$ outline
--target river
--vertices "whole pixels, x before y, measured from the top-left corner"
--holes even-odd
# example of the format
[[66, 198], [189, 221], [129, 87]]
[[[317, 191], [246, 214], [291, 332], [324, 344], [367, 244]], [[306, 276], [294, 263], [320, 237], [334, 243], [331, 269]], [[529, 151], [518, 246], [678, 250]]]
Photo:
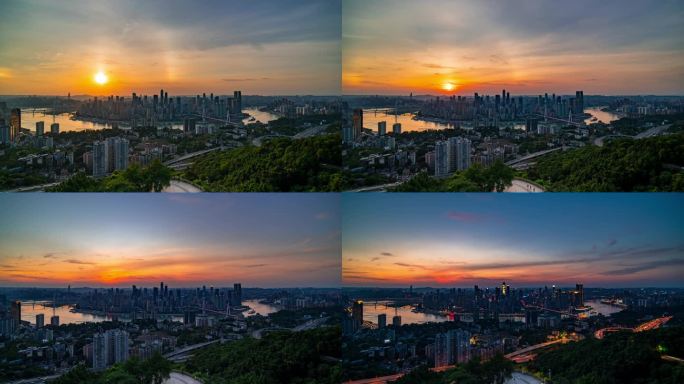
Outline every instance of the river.
[[[55, 313], [60, 319], [60, 324], [76, 324], [90, 322], [98, 322], [111, 321], [111, 316], [107, 316], [87, 313], [75, 312], [71, 312], [73, 305], [63, 305], [55, 308]], [[37, 315], [42, 313], [45, 317], [45, 323], [49, 324], [51, 316], [53, 315], [53, 309], [50, 301], [22, 301], [21, 319], [35, 325]], [[251, 316], [257, 314], [264, 316], [279, 311], [279, 308], [271, 305], [259, 303], [260, 300], [244, 300], [243, 304], [253, 309], [256, 313], [252, 314], [244, 313], [245, 316]], [[168, 316], [160, 315], [164, 317], [169, 317], [174, 321], [183, 322], [183, 317], [170, 315]], [[124, 321], [130, 320], [127, 314], [119, 315], [119, 320]]]
[[584, 120], [585, 124], [595, 123], [598, 121], [602, 122], [608, 124], [613, 121], [617, 120], [621, 118], [620, 116], [614, 113], [602, 111], [601, 109], [606, 107], [604, 106], [600, 106], [598, 107], [585, 108], [584, 112], [592, 115], [592, 117], [596, 117], [597, 121], [592, 121], [592, 118], [588, 118]]
[[[54, 115], [48, 114], [49, 110], [45, 108], [23, 108], [21, 111], [21, 123], [22, 127], [35, 133], [36, 127], [36, 122], [41, 121], [45, 123], [44, 129], [46, 133], [50, 132], [50, 125], [54, 122], [59, 124], [60, 132], [80, 131], [89, 130], [98, 130], [112, 127], [112, 125], [107, 123], [102, 123], [80, 120], [74, 120], [71, 113], [65, 113]], [[279, 116], [269, 112], [260, 111], [257, 107], [251, 107], [249, 108], [244, 108], [243, 112], [253, 116], [256, 120], [265, 123], [279, 118]], [[160, 122], [159, 127], [170, 127], [176, 129], [183, 129], [183, 124], [180, 122]], [[242, 123], [254, 123], [248, 118], [244, 118]]]
[[243, 300], [243, 305], [248, 306], [256, 312], [249, 315], [248, 311], [243, 313], [246, 317], [253, 316], [259, 314], [263, 316], [266, 316], [274, 312], [278, 312], [280, 309], [274, 306], [268, 304], [264, 304], [260, 303], [260, 299], [256, 299], [252, 300]]
[[[396, 116], [396, 122], [401, 123], [402, 132], [413, 131], [437, 130], [444, 129], [453, 128], [454, 124], [449, 124], [412, 119], [415, 115], [412, 113], [405, 113]], [[387, 132], [392, 132], [392, 126], [395, 122], [395, 115], [392, 113], [393, 109], [387, 108], [378, 108], [374, 109], [363, 109], [363, 127], [370, 129], [374, 132], [377, 132], [378, 122], [382, 121], [386, 121], [387, 125]]]
[[[396, 312], [401, 318], [401, 324], [419, 324], [431, 322], [443, 322], [448, 320], [447, 316], [416, 312], [412, 312], [413, 307], [409, 305], [396, 308]], [[387, 317], [387, 324], [392, 324], [392, 319], [395, 315], [395, 308], [387, 305], [392, 303], [388, 301], [379, 301], [377, 302], [364, 302], [363, 307], [363, 316], [364, 320], [377, 324], [378, 320], [377, 315], [384, 313]]]
[[623, 310], [623, 308], [607, 304], [603, 304], [598, 300], [590, 300], [585, 302], [585, 305], [592, 307], [592, 310], [605, 316], [610, 316], [611, 314], [619, 312]]
[[[59, 316], [60, 324], [77, 324], [89, 322], [98, 322], [111, 321], [113, 317], [109, 316], [77, 312], [71, 312], [73, 305], [63, 305], [55, 308], [54, 313]], [[40, 314], [44, 315], [46, 324], [50, 324], [50, 319], [53, 314], [53, 309], [50, 301], [22, 301], [21, 316], [22, 320], [35, 324], [36, 320], [36, 315]], [[159, 315], [163, 318], [169, 318], [174, 321], [183, 322], [183, 316], [165, 315]], [[130, 316], [127, 314], [122, 314], [117, 317], [122, 321], [130, 321]]]

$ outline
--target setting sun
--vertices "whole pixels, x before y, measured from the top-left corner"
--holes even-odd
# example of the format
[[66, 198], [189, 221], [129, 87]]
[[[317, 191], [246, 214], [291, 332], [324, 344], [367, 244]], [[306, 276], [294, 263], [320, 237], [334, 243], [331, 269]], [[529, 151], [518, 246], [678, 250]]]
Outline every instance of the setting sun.
[[442, 85], [442, 88], [447, 91], [453, 91], [455, 88], [455, 84], [451, 82], [447, 82]]
[[94, 75], [94, 81], [99, 84], [102, 85], [107, 83], [108, 81], [108, 77], [104, 72], [100, 71]]

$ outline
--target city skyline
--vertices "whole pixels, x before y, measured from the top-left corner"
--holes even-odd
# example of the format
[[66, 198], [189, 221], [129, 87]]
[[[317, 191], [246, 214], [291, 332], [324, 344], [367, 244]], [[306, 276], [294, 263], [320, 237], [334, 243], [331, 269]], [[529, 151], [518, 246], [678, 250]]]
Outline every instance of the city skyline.
[[339, 204], [337, 196], [322, 194], [289, 195], [275, 194], [208, 194], [200, 196], [131, 194], [121, 195], [82, 194], [76, 195], [28, 195], [7, 196], [0, 204], [5, 219], [0, 226], [0, 273], [0, 286], [78, 287], [82, 286], [105, 287], [156, 286], [161, 281], [176, 288], [207, 285], [222, 286], [238, 282], [247, 287], [276, 288], [303, 287], [337, 287], [340, 280], [340, 257]]
[[684, 223], [681, 213], [681, 195], [601, 194], [504, 195], [457, 194], [416, 194], [384, 195], [380, 198], [364, 195], [345, 195], [342, 200], [343, 260], [343, 286], [356, 287], [448, 287], [497, 286], [504, 282], [514, 287], [571, 286], [581, 282], [586, 287], [606, 288], [629, 287], [683, 287], [680, 276], [684, 270], [684, 243], [679, 239]]
[[128, 94], [133, 92], [153, 94], [161, 87], [172, 93], [192, 95], [201, 90], [209, 89], [218, 94], [227, 94], [236, 89], [244, 89], [246, 94], [280, 95], [293, 94], [334, 95], [340, 92], [340, 1], [336, 0], [322, 2], [295, 0], [252, 3], [213, 1], [197, 4], [186, 1], [154, 1], [141, 4], [133, 1], [48, 3], [33, 1], [9, 1], [3, 8], [6, 21], [0, 27], [0, 86], [5, 94], [93, 95]]
[[435, 0], [429, 4], [386, 0], [366, 1], [350, 0], [344, 2], [342, 8], [342, 88], [344, 94], [446, 94], [471, 95], [476, 92], [483, 94], [497, 94], [503, 87], [513, 95], [535, 95], [544, 93], [571, 94], [577, 89], [584, 89], [586, 94], [651, 94], [676, 95], [684, 93], [684, 47], [679, 36], [684, 34], [682, 5], [676, 1], [651, 2], [641, 1], [594, 3], [582, 0], [559, 9], [553, 2], [533, 0], [511, 3], [458, 2]]

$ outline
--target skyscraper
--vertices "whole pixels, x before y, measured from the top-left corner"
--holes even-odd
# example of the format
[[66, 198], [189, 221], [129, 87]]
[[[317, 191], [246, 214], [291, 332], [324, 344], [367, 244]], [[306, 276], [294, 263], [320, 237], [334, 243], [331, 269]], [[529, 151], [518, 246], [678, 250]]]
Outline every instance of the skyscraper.
[[233, 97], [230, 102], [231, 108], [231, 113], [230, 120], [234, 122], [240, 122], [242, 119], [242, 106], [241, 91], [234, 91]]
[[395, 123], [394, 123], [392, 127], [393, 127], [393, 133], [396, 135], [401, 134], [401, 123], [397, 123], [399, 122]]
[[129, 356], [129, 340], [128, 333], [122, 330], [117, 329], [113, 329], [102, 333], [96, 333], [93, 337], [93, 370], [100, 371], [106, 369], [108, 366], [126, 361]]
[[378, 135], [381, 136], [385, 135], [386, 133], [386, 129], [387, 125], [386, 121], [381, 121], [379, 122], [378, 123]]
[[107, 355], [106, 335], [103, 333], [96, 333], [93, 337], [93, 357], [92, 366], [95, 371], [102, 371], [106, 369], [107, 365]]
[[108, 168], [109, 148], [106, 142], [102, 141], [97, 141], [93, 143], [93, 177], [104, 177], [107, 173]]
[[584, 307], [584, 299], [583, 284], [576, 284], [576, 305], [579, 307]]
[[361, 136], [363, 127], [363, 109], [354, 109], [352, 119], [352, 136], [354, 141], [358, 140]]
[[52, 123], [50, 127], [50, 130], [51, 134], [55, 135], [59, 134], [60, 128], [59, 123]]
[[435, 176], [446, 176], [449, 172], [449, 167], [448, 144], [446, 141], [437, 141], [435, 144]]
[[10, 112], [9, 137], [9, 141], [13, 143], [17, 140], [21, 127], [21, 110], [18, 108], [13, 108]]
[[111, 143], [110, 152], [113, 148], [113, 161], [114, 159], [113, 170], [116, 171], [123, 170], [128, 168], [128, 140], [117, 137], [113, 137]]
[[236, 283], [234, 284], [234, 288], [235, 300], [237, 305], [240, 306], [242, 305], [242, 296], [241, 283]]
[[54, 314], [51, 318], [50, 322], [51, 326], [55, 326], [56, 327], [60, 325], [60, 320], [59, 316], [55, 315]]
[[379, 314], [378, 317], [378, 328], [382, 328], [386, 327], [386, 323], [387, 315], [385, 314]]
[[6, 123], [4, 118], [0, 118], [0, 144], [7, 144], [11, 141], [10, 140], [9, 138], [10, 134], [9, 132], [10, 128]]
[[44, 314], [37, 314], [36, 317], [36, 326], [37, 328], [41, 328], [44, 327]]
[[459, 137], [452, 137], [448, 139], [448, 145], [447, 149], [448, 153], [448, 172], [452, 172], [464, 170], [470, 167], [471, 140]]
[[36, 136], [38, 137], [43, 136], [44, 132], [44, 128], [45, 124], [44, 121], [39, 121], [35, 123], [36, 127]]
[[393, 318], [392, 323], [393, 327], [400, 327], [401, 325], [401, 316], [397, 315], [396, 314]]
[[450, 346], [449, 339], [449, 333], [442, 333], [435, 336], [435, 346], [434, 367], [437, 368], [447, 366], [449, 365]]
[[576, 91], [575, 104], [575, 111], [573, 111], [577, 114], [581, 114], [584, 112], [584, 108], [583, 91]]
[[21, 302], [19, 301], [12, 301], [11, 303], [10, 310], [11, 318], [14, 322], [16, 327], [20, 326], [21, 320]]
[[356, 326], [356, 329], [360, 328], [363, 323], [363, 301], [359, 300], [355, 300], [353, 304], [352, 309], [352, 317]]

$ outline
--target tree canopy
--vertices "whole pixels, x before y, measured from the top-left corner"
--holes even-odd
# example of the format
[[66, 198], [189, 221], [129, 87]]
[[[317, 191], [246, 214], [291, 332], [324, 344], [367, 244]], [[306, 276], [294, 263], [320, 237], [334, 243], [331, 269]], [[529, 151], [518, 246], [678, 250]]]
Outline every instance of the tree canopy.
[[339, 327], [326, 327], [300, 332], [276, 332], [268, 334], [262, 339], [248, 338], [220, 345], [213, 345], [198, 352], [185, 364], [185, 371], [194, 372], [208, 384], [277, 384], [282, 383], [305, 384], [337, 384], [341, 382], [341, 364], [334, 361], [341, 356], [341, 331]]
[[208, 191], [246, 192], [250, 191], [273, 192], [300, 191], [340, 191], [342, 180], [340, 169], [341, 163], [341, 138], [336, 133], [301, 139], [278, 138], [267, 141], [261, 146], [247, 146], [228, 151], [217, 151], [206, 154], [199, 158], [184, 172], [184, 177]]
[[666, 191], [684, 191], [684, 173], [680, 170], [684, 163], [684, 133], [636, 140], [632, 139], [618, 139], [608, 143], [603, 147], [589, 146], [564, 152], [556, 152], [539, 159], [536, 165], [527, 171], [526, 178], [537, 182], [552, 191], [595, 192]]
[[147, 192], [151, 191], [160, 192], [171, 183], [172, 171], [161, 163], [158, 159], [145, 168], [135, 164], [122, 171], [117, 171], [107, 177], [100, 179], [94, 179], [81, 172], [56, 186], [47, 189], [48, 192]]
[[440, 179], [434, 178], [425, 173], [418, 174], [407, 182], [400, 185], [392, 190], [396, 192], [490, 192], [495, 191], [502, 192], [512, 181], [515, 172], [500, 161], [496, 161], [491, 167], [486, 167], [476, 164], [463, 171], [457, 172], [445, 179]]

